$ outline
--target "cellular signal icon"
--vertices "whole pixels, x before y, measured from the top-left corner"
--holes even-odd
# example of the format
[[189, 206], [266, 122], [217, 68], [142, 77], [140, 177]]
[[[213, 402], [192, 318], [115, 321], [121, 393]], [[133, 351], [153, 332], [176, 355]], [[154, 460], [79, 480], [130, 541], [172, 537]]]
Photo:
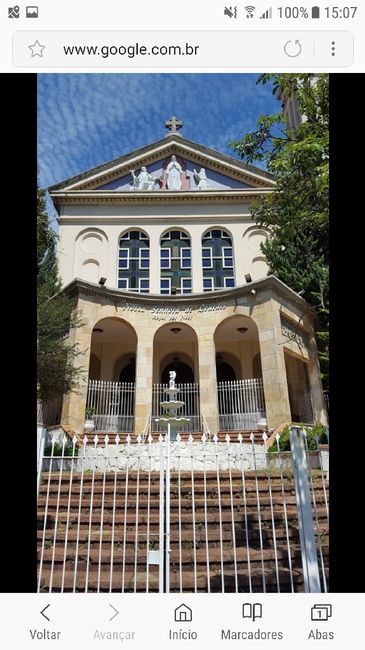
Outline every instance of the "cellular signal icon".
[[246, 6], [245, 8], [246, 14], [246, 18], [253, 18], [254, 10], [255, 12], [255, 7], [253, 6]]
[[260, 19], [271, 19], [272, 17], [272, 7], [269, 7], [260, 17]]

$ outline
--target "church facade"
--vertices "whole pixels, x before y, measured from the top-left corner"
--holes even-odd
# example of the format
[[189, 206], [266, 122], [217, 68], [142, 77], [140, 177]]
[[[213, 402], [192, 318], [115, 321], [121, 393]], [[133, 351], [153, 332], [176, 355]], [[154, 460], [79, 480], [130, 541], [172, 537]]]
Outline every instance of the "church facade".
[[171, 131], [159, 141], [54, 186], [49, 191], [59, 215], [59, 269], [65, 292], [72, 297], [81, 314], [83, 325], [70, 332], [71, 340], [78, 343], [81, 353], [76, 361], [85, 369], [85, 381], [78, 391], [64, 398], [61, 421], [78, 433], [83, 433], [86, 407], [93, 415], [97, 431], [122, 431], [138, 435], [154, 429], [170, 372], [174, 371], [191, 431], [233, 431], [255, 429], [259, 421], [272, 430], [286, 422], [327, 423], [313, 325], [314, 314], [304, 299], [269, 273], [260, 245], [270, 234], [252, 220], [250, 205], [276, 188], [272, 175], [184, 138], [178, 131], [181, 124], [173, 117], [167, 124]]

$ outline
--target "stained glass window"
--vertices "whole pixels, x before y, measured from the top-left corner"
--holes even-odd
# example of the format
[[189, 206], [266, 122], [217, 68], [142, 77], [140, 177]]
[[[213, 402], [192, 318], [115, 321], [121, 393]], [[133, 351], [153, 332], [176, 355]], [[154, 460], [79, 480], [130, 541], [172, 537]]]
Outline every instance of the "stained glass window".
[[118, 265], [118, 288], [139, 293], [149, 293], [149, 271], [150, 263], [149, 238], [147, 234], [140, 231], [130, 230], [122, 235], [119, 242]]
[[235, 287], [235, 282], [233, 273], [234, 265], [234, 260], [232, 239], [227, 231], [219, 229], [214, 229], [204, 234], [202, 238], [202, 258], [203, 280], [203, 291], [212, 291], [224, 288]]

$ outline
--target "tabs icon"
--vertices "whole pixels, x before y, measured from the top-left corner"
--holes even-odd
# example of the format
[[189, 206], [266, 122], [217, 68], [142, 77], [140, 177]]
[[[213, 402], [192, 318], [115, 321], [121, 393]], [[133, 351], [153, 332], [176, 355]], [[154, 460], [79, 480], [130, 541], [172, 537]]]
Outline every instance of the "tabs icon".
[[315, 604], [311, 609], [311, 620], [314, 621], [327, 621], [332, 615], [332, 605], [328, 604]]

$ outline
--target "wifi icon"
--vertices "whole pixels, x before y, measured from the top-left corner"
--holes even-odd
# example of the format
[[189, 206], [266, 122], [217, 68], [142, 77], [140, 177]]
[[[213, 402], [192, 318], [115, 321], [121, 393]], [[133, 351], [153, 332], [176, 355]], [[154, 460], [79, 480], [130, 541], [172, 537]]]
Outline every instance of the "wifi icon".
[[245, 8], [246, 14], [246, 18], [253, 18], [254, 10], [255, 12], [255, 7], [253, 6], [246, 6]]

